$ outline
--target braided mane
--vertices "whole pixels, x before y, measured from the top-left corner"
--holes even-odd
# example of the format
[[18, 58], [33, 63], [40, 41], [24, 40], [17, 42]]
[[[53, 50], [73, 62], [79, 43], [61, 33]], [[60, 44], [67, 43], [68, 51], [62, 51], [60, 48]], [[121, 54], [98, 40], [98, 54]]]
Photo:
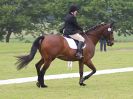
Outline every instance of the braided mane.
[[85, 33], [87, 33], [91, 31], [95, 30], [100, 27], [106, 25], [105, 23], [101, 23], [101, 24], [96, 25], [90, 28], [89, 27], [89, 31], [88, 29]]

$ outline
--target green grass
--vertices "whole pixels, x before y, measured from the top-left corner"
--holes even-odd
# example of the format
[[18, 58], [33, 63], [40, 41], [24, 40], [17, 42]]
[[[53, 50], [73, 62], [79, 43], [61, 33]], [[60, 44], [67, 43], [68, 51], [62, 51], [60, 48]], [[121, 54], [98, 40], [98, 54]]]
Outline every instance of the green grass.
[[[40, 59], [40, 56], [38, 52], [37, 55], [36, 55], [34, 60], [29, 64], [27, 68], [17, 72], [15, 64], [16, 60], [17, 59], [13, 56], [23, 55], [27, 54], [29, 52], [31, 45], [32, 44], [22, 43], [10, 43], [8, 44], [4, 43], [0, 43], [1, 47], [0, 45], [0, 70], [1, 70], [0, 74], [2, 74], [0, 77], [0, 79], [8, 79], [21, 77], [34, 76], [36, 75], [36, 72], [34, 64]], [[99, 49], [99, 45], [97, 46], [95, 55], [92, 60], [98, 71], [99, 70], [105, 69], [120, 68], [129, 67], [133, 66], [133, 60], [132, 62], [133, 56], [133, 42], [130, 42], [126, 43], [117, 43], [112, 47], [108, 47], [108, 51], [106, 52], [100, 52]], [[78, 62], [75, 62], [74, 61], [72, 70], [69, 70], [67, 67], [67, 62], [56, 59], [51, 65], [46, 74], [48, 75], [51, 74], [69, 73], [74, 72], [78, 72]], [[85, 71], [86, 71], [90, 70], [85, 65]]]
[[101, 75], [90, 77], [92, 78], [84, 82], [88, 85], [84, 87], [80, 87], [78, 84], [78, 78], [65, 79], [55, 80], [49, 80], [45, 83], [49, 85], [49, 87], [45, 89], [40, 89], [36, 87], [35, 82], [29, 83], [17, 84], [0, 86], [0, 98], [3, 99], [133, 99], [133, 93], [132, 95], [133, 89], [133, 80], [131, 75], [133, 75], [133, 72], [129, 72], [125, 73], [120, 73], [105, 75]]
[[[67, 79], [53, 80], [49, 80], [45, 82], [50, 86], [46, 89], [38, 89], [35, 84], [35, 82], [29, 83], [18, 84], [4, 85], [0, 85], [0, 99], [133, 99], [133, 80], [132, 78], [133, 72], [129, 72], [125, 73], [120, 73], [105, 75], [94, 76], [89, 80], [86, 81], [87, 86], [85, 87], [80, 87], [78, 84], [78, 78]], [[30, 49], [31, 45], [31, 43], [23, 43], [17, 42], [19, 43], [10, 43], [8, 44], [4, 43], [0, 43], [0, 78], [1, 80], [5, 79], [18, 78], [23, 77], [36, 76], [36, 71], [34, 65], [40, 58], [39, 52], [35, 57], [35, 58], [28, 66], [28, 67], [20, 71], [17, 71], [14, 63], [16, 62], [16, 58], [13, 56], [23, 55], [28, 53]], [[92, 60], [98, 70], [109, 69], [118, 68], [133, 67], [133, 42], [127, 42], [125, 43], [115, 43], [115, 45], [111, 47], [107, 47], [107, 52], [100, 52], [99, 49], [99, 43], [97, 46], [95, 55]], [[78, 63], [74, 61], [72, 70], [67, 69], [67, 62], [56, 59], [51, 65], [46, 74], [48, 75], [53, 74], [70, 73], [74, 72], [78, 72]], [[85, 65], [85, 71], [86, 71], [90, 70]]]
[[123, 36], [125, 35], [118, 36], [118, 34], [116, 32], [114, 35], [115, 41], [120, 42], [132, 42], [133, 40], [133, 35], [129, 35]]

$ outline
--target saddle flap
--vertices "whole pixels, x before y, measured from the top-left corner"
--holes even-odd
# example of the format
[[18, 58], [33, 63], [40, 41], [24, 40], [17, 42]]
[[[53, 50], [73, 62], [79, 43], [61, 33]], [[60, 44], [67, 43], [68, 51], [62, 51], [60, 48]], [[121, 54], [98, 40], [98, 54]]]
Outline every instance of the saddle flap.
[[[68, 43], [69, 47], [72, 49], [77, 49], [77, 45], [76, 42], [79, 43], [71, 38], [64, 37]], [[85, 44], [83, 48], [87, 47], [86, 46], [86, 44]]]

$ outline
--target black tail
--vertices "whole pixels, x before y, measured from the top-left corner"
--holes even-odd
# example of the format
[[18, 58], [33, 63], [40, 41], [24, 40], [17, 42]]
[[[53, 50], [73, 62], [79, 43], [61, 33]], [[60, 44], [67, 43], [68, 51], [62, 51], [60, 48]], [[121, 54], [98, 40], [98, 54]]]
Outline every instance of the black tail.
[[23, 68], [30, 63], [33, 59], [36, 53], [38, 48], [39, 48], [40, 43], [38, 43], [44, 39], [44, 36], [41, 36], [37, 38], [34, 42], [31, 48], [30, 54], [28, 55], [23, 56], [19, 56], [17, 57], [18, 59], [17, 63], [16, 61], [17, 66], [17, 70], [19, 70]]

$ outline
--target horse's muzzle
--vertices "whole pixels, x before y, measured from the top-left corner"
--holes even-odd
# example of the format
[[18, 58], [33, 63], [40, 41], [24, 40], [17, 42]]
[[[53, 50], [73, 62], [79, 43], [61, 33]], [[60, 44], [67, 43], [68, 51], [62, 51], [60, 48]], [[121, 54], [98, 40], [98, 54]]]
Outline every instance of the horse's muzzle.
[[107, 42], [107, 45], [110, 46], [114, 45], [114, 43], [112, 42]]

